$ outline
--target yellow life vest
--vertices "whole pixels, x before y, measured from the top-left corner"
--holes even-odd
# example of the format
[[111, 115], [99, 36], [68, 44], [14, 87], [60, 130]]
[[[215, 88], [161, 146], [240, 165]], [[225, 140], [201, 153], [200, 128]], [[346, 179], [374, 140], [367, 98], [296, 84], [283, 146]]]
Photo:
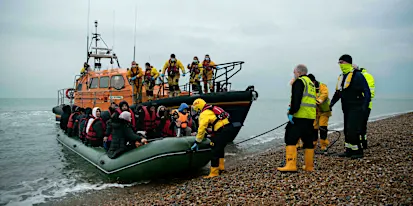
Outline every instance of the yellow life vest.
[[343, 78], [343, 74], [340, 74], [339, 78], [338, 76], [338, 81], [336, 86], [336, 90], [342, 91], [344, 89], [348, 88], [351, 82], [354, 70], [354, 69], [350, 72], [349, 72], [345, 80], [344, 87], [342, 87]]
[[371, 100], [369, 104], [369, 108], [372, 109], [372, 99], [374, 98], [375, 94], [375, 84], [374, 77], [365, 70], [367, 69], [363, 69], [362, 72], [362, 73], [366, 80], [368, 84], [371, 94]]
[[[319, 105], [318, 105], [320, 112], [329, 112], [330, 110], [330, 100], [328, 96], [327, 99]], [[323, 83], [319, 82], [319, 86], [318, 90], [319, 92], [317, 94], [317, 98], [321, 96], [321, 92], [320, 88], [322, 84], [323, 85], [327, 88], [327, 87], [328, 86]]]
[[317, 107], [316, 102], [316, 90], [315, 86], [311, 80], [306, 76], [303, 76], [297, 79], [301, 80], [304, 84], [304, 87], [303, 96], [301, 100], [300, 108], [293, 116], [296, 118], [316, 119], [316, 108]]

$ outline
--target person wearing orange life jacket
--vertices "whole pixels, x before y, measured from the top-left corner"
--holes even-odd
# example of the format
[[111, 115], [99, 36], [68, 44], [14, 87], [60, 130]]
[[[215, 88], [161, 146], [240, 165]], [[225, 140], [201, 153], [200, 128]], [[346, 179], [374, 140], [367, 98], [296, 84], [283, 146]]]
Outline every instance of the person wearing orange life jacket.
[[198, 93], [202, 94], [202, 89], [200, 83], [201, 75], [203, 71], [203, 67], [201, 63], [199, 61], [197, 56], [196, 55], [193, 59], [193, 62], [190, 64], [188, 64], [187, 69], [189, 70], [190, 74], [190, 84], [192, 85], [192, 89], [194, 93], [196, 92], [200, 92]]
[[137, 102], [138, 94], [141, 94], [142, 83], [143, 79], [142, 78], [144, 75], [144, 73], [141, 67], [134, 61], [133, 60], [131, 67], [131, 68], [127, 73], [127, 77], [132, 84], [133, 88], [133, 103], [136, 104]]
[[175, 118], [176, 118], [175, 122], [176, 128], [176, 133], [180, 136], [190, 136], [192, 131], [192, 119], [189, 114], [189, 107], [186, 103], [182, 103], [178, 109], [178, 110], [175, 111], [176, 115]]
[[150, 65], [151, 64], [147, 62], [145, 65], [144, 84], [145, 84], [146, 94], [148, 98], [149, 101], [152, 101], [154, 96], [153, 91], [155, 84], [155, 80], [158, 78], [159, 74], [157, 70], [157, 69]]
[[213, 79], [213, 69], [217, 68], [216, 67], [215, 65], [216, 65], [212, 60], [211, 62], [210, 56], [207, 54], [206, 53], [204, 61], [202, 63], [203, 70], [202, 72], [202, 76], [204, 87], [204, 92], [207, 93], [208, 93], [208, 87], [210, 91], [211, 92], [215, 91], [214, 90]]
[[93, 147], [98, 147], [103, 146], [103, 139], [105, 135], [106, 127], [106, 125], [104, 121], [101, 117], [101, 111], [99, 107], [95, 107], [92, 111], [92, 115], [93, 117], [88, 120], [86, 127], [86, 133], [87, 145], [89, 145]]
[[69, 137], [76, 136], [77, 134], [76, 127], [78, 122], [77, 118], [80, 114], [80, 107], [78, 107], [76, 106], [73, 113], [70, 114], [67, 125], [67, 132]]
[[231, 132], [232, 134], [233, 127], [229, 120], [229, 114], [219, 107], [215, 106], [207, 105], [203, 99], [199, 98], [193, 102], [192, 106], [195, 111], [200, 112], [199, 121], [199, 125], [195, 141], [191, 149], [196, 151], [199, 149], [198, 144], [204, 139], [208, 127], [211, 127], [212, 131], [211, 138], [210, 136], [212, 153], [211, 163], [210, 174], [203, 178], [210, 178], [218, 176], [220, 172], [223, 172], [225, 168], [224, 165], [224, 161], [225, 148], [228, 142], [232, 140], [229, 139]]
[[168, 73], [168, 79], [169, 93], [169, 97], [179, 96], [180, 92], [179, 83], [180, 74], [179, 69], [181, 69], [183, 74], [181, 75], [185, 77], [185, 69], [180, 60], [175, 59], [175, 54], [171, 54], [169, 60], [165, 62], [162, 72], [161, 77], [164, 77], [166, 70]]

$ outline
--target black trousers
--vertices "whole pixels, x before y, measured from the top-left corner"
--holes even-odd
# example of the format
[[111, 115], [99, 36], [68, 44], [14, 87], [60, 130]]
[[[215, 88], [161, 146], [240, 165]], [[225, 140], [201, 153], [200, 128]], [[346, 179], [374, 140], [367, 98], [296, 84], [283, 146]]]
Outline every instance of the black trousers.
[[371, 110], [369, 107], [365, 113], [365, 115], [363, 121], [363, 125], [362, 125], [360, 134], [363, 138], [366, 135], [367, 131], [367, 125]]
[[212, 152], [211, 167], [218, 167], [219, 165], [219, 160], [220, 158], [224, 158], [225, 150], [226, 145], [231, 141], [230, 139], [230, 135], [233, 131], [233, 127], [231, 123], [224, 126], [224, 127], [220, 129], [210, 138], [212, 143], [213, 143], [211, 146]]
[[319, 129], [314, 129], [313, 132], [313, 141], [318, 141], [318, 134], [320, 134], [320, 139], [325, 140], [327, 139], [328, 131], [327, 126], [319, 126]]
[[362, 106], [349, 106], [345, 108], [347, 109], [343, 109], [344, 117], [344, 123], [345, 143], [353, 145], [357, 145], [360, 149], [361, 143], [359, 136], [361, 132], [361, 128], [363, 124], [365, 113], [363, 113]]
[[314, 148], [313, 143], [314, 133], [314, 126], [313, 128], [314, 119], [294, 118], [293, 119], [294, 124], [288, 123], [285, 129], [286, 129], [285, 136], [285, 142], [287, 146], [296, 145], [300, 137], [303, 142], [303, 148], [306, 149], [310, 149]]

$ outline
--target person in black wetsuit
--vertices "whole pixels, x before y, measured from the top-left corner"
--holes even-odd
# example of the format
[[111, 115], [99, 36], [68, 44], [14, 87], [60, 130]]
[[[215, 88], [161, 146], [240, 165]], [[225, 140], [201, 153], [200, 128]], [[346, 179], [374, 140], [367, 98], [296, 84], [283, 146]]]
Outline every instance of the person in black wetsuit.
[[341, 99], [342, 109], [344, 116], [345, 151], [345, 152], [338, 155], [341, 157], [351, 157], [352, 159], [363, 158], [364, 155], [359, 136], [360, 136], [361, 130], [363, 123], [364, 115], [368, 108], [371, 98], [371, 93], [367, 81], [359, 69], [353, 69], [352, 64], [352, 56], [345, 54], [339, 58], [339, 63], [342, 73], [339, 77], [336, 87], [336, 91], [331, 101], [330, 108], [332, 108], [339, 99]]

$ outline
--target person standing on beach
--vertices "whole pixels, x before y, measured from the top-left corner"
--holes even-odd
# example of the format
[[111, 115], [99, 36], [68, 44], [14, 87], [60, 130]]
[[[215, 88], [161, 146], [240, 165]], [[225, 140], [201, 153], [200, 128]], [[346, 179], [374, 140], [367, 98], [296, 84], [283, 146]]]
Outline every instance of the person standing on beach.
[[330, 107], [330, 102], [328, 89], [327, 85], [321, 82], [317, 81], [313, 74], [309, 74], [308, 76], [315, 86], [316, 90], [316, 98], [317, 103], [316, 116], [316, 120], [314, 121], [313, 140], [314, 148], [316, 149], [318, 138], [318, 133], [320, 133], [320, 148], [322, 152], [326, 152], [327, 147], [329, 144], [327, 137], [328, 131], [327, 126], [328, 128], [328, 122], [329, 118], [332, 114]]
[[290, 106], [289, 110], [287, 114], [289, 121], [286, 127], [285, 137], [286, 149], [286, 165], [283, 167], [278, 167], [277, 170], [283, 172], [297, 172], [297, 166], [296, 161], [297, 157], [297, 143], [300, 137], [304, 143], [303, 147], [305, 150], [304, 154], [305, 162], [304, 171], [314, 171], [314, 150], [312, 134], [313, 132], [313, 123], [316, 118], [316, 89], [314, 84], [307, 76], [308, 70], [305, 65], [299, 64], [294, 70], [294, 77], [295, 79], [292, 85], [292, 92]]
[[363, 158], [363, 148], [361, 147], [360, 134], [361, 128], [363, 124], [363, 120], [371, 99], [371, 94], [366, 79], [358, 69], [354, 69], [352, 65], [352, 56], [345, 54], [339, 58], [339, 63], [342, 73], [339, 77], [336, 87], [336, 90], [331, 102], [330, 109], [334, 106], [337, 101], [341, 98], [342, 109], [344, 116], [345, 151], [337, 156], [341, 157], [349, 157], [353, 159]]
[[375, 81], [373, 76], [369, 73], [367, 71], [365, 68], [360, 68], [361, 73], [363, 74], [368, 84], [370, 90], [371, 96], [371, 101], [370, 101], [368, 109], [366, 111], [364, 118], [363, 124], [360, 135], [361, 135], [361, 141], [363, 149], [367, 149], [367, 134], [366, 136], [367, 130], [367, 125], [369, 117], [372, 107], [372, 101], [375, 96]]

